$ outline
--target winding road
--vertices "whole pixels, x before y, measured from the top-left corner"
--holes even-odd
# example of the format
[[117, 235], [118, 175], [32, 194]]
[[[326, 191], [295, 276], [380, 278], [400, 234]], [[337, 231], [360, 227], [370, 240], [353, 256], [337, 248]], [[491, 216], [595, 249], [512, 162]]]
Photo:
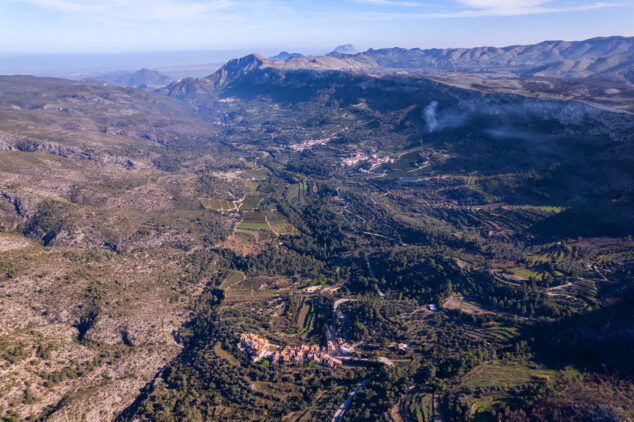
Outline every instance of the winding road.
[[370, 379], [365, 379], [355, 387], [355, 388], [344, 402], [335, 413], [333, 417], [332, 422], [339, 422], [343, 420], [343, 416], [348, 408], [353, 398], [357, 393]]
[[332, 323], [329, 331], [330, 337], [332, 344], [332, 350], [329, 350], [329, 354], [333, 356], [338, 356], [342, 354], [337, 343], [336, 338], [336, 320], [337, 308], [342, 304], [351, 301], [356, 301], [356, 299], [345, 298], [347, 299], [339, 299], [334, 302], [333, 309]]

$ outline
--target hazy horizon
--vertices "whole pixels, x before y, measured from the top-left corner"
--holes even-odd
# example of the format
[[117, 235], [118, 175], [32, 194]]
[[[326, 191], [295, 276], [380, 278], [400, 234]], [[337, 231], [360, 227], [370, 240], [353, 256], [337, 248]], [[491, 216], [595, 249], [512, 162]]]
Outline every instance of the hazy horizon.
[[85, 74], [138, 69], [144, 67], [160, 70], [198, 66], [198, 73], [189, 68], [187, 75], [200, 76], [227, 60], [253, 52], [269, 56], [285, 51], [314, 55], [325, 54], [340, 44], [353, 44], [360, 51], [392, 47], [415, 48], [461, 48], [531, 44], [547, 40], [575, 41], [602, 36], [633, 36], [634, 6], [633, 1], [505, 0], [362, 0], [289, 2], [285, 0], [247, 1], [227, 0], [0, 0], [0, 75], [25, 73], [41, 76], [80, 77]]
[[0, 0], [0, 54], [17, 53], [21, 54], [116, 53], [183, 51], [287, 50], [302, 49], [308, 53], [325, 52], [341, 44], [354, 44], [361, 49], [399, 46], [406, 48], [443, 48], [531, 44], [545, 40], [577, 40], [610, 35], [634, 36], [631, 23], [634, 19], [634, 3], [630, 0], [601, 1], [537, 0], [342, 0], [288, 2], [284, 0], [247, 1], [228, 0]]
[[[109, 52], [44, 53], [0, 53], [0, 75], [23, 74], [81, 79], [111, 72], [130, 72], [145, 68], [160, 71], [180, 77], [189, 76], [199, 77], [208, 75], [230, 59], [255, 53], [267, 56], [272, 56], [284, 51], [313, 56], [324, 55], [343, 44], [339, 44], [323, 49], [294, 47], [229, 49], [225, 50], [185, 50], [163, 51]], [[498, 45], [458, 45], [435, 47], [430, 48], [506, 47], [518, 44], [502, 44]], [[375, 49], [397, 47], [403, 47], [399, 45], [365, 46], [353, 45], [360, 52]], [[605, 34], [590, 38], [626, 36], [617, 34]], [[552, 39], [542, 39], [534, 43], [546, 41], [560, 41]], [[583, 39], [563, 39], [563, 41], [580, 41]], [[427, 48], [420, 46], [415, 46], [410, 48]]]

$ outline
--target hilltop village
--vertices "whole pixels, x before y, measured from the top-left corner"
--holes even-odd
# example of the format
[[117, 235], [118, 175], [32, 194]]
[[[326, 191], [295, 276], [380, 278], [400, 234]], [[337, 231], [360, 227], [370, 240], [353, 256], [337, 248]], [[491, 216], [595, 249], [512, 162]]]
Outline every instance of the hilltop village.
[[[328, 349], [316, 345], [286, 346], [280, 351], [280, 346], [272, 345], [267, 339], [251, 333], [244, 333], [240, 335], [239, 348], [242, 350], [248, 350], [251, 354], [253, 362], [257, 362], [264, 358], [269, 358], [273, 363], [294, 364], [302, 364], [306, 361], [311, 361], [331, 368], [342, 366], [342, 360], [330, 355], [327, 351], [334, 349], [330, 343]], [[346, 350], [351, 351], [351, 346], [345, 345]]]

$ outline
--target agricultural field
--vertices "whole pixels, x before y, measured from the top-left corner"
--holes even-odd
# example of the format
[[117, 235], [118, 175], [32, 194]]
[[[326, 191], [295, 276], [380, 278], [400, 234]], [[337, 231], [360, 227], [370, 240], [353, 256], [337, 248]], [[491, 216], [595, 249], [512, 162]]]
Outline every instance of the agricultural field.
[[205, 209], [217, 211], [228, 211], [235, 210], [236, 206], [233, 202], [225, 200], [220, 200], [208, 198], [200, 198], [200, 202]]
[[283, 216], [278, 213], [272, 212], [274, 213], [268, 212], [266, 213], [268, 221], [272, 230], [279, 235], [297, 235], [297, 229], [289, 223]]
[[258, 181], [262, 181], [267, 179], [267, 175], [266, 174], [263, 170], [257, 169], [251, 169], [243, 172], [242, 174], [251, 179]]
[[443, 308], [447, 309], [456, 310], [470, 314], [481, 314], [492, 313], [492, 311], [484, 309], [480, 306], [475, 303], [456, 296], [451, 296], [443, 303]]
[[425, 160], [421, 155], [419, 151], [411, 151], [413, 152], [406, 153], [400, 156], [398, 160], [391, 164], [391, 168], [395, 170], [399, 170], [405, 172], [415, 170], [419, 168]]
[[299, 331], [299, 335], [303, 335], [309, 333], [312, 328], [314, 314], [313, 313], [313, 301], [311, 297], [302, 296], [299, 300], [299, 304], [297, 306], [297, 310], [295, 318], [295, 322], [297, 326]]
[[244, 281], [245, 277], [243, 273], [240, 271], [232, 271], [222, 282], [219, 287], [220, 288], [224, 290], [227, 290], [243, 281]]
[[245, 197], [240, 206], [240, 210], [244, 212], [251, 212], [257, 210], [260, 204], [265, 197], [264, 195], [256, 194], [250, 194]]
[[289, 204], [300, 204], [305, 201], [306, 197], [309, 193], [309, 188], [307, 183], [302, 181], [296, 184], [292, 184], [288, 186], [286, 196], [287, 200]]
[[238, 226], [238, 229], [245, 230], [250, 230], [259, 231], [257, 230], [266, 231], [270, 231], [270, 228], [266, 221], [266, 217], [262, 212], [244, 211], [242, 220]]

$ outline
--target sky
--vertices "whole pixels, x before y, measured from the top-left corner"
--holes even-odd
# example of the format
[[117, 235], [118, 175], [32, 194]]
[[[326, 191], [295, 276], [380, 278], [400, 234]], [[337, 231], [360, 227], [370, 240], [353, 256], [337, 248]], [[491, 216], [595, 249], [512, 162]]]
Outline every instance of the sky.
[[183, 51], [217, 51], [219, 59], [238, 51], [252, 51], [266, 54], [282, 50], [297, 51], [307, 54], [323, 54], [342, 44], [354, 44], [359, 50], [398, 46], [409, 48], [496, 46], [533, 43], [553, 39], [578, 40], [597, 36], [634, 35], [634, 0], [296, 0], [0, 0], [0, 60], [8, 54], [117, 53]]

